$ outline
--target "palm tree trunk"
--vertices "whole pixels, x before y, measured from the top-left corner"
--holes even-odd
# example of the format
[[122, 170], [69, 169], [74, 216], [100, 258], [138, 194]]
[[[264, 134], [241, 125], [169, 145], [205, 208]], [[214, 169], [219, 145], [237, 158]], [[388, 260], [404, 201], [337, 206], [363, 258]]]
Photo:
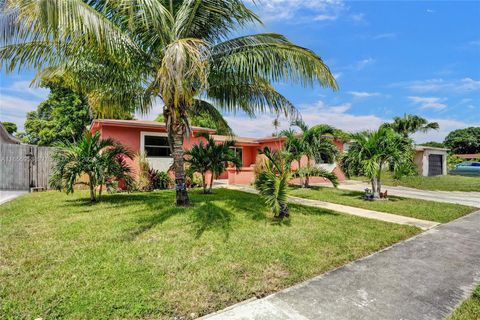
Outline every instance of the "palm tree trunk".
[[92, 174], [89, 173], [88, 176], [89, 180], [90, 198], [90, 203], [92, 203], [96, 201], [95, 187], [95, 183], [94, 183]]
[[281, 219], [285, 217], [289, 217], [289, 211], [288, 204], [286, 203], [282, 203], [280, 206], [279, 218]]
[[182, 124], [177, 119], [176, 123], [169, 124], [169, 134], [172, 152], [174, 169], [175, 171], [176, 195], [176, 206], [189, 206], [189, 200], [185, 180], [184, 156], [183, 143], [184, 137]]
[[207, 193], [206, 187], [205, 174], [206, 173], [202, 172], [202, 186], [204, 195], [206, 193]]
[[372, 185], [372, 190], [374, 200], [379, 198], [378, 187], [378, 179], [377, 177], [373, 177], [371, 181]]
[[[305, 188], [309, 188], [309, 175], [310, 174], [306, 173], [305, 178]], [[308, 168], [310, 164], [310, 157], [307, 156], [307, 165], [306, 167]]]
[[212, 190], [214, 178], [214, 174], [212, 171], [210, 179], [209, 193], [212, 193]]

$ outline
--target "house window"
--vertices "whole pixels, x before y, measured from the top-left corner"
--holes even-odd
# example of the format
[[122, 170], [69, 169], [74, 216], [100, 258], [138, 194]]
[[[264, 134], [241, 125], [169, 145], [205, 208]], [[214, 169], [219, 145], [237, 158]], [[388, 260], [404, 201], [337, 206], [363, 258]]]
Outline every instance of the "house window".
[[144, 135], [144, 151], [147, 157], [171, 157], [171, 153], [170, 148], [167, 137], [163, 136], [158, 136]]
[[235, 154], [240, 160], [240, 163], [242, 167], [243, 165], [243, 148], [239, 147], [232, 147], [231, 149], [233, 150]]

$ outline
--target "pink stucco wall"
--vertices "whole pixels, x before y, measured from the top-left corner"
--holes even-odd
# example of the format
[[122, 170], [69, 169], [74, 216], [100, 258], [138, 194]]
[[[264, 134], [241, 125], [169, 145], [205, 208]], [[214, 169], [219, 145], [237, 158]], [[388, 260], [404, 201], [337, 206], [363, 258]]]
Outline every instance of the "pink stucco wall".
[[[281, 148], [285, 140], [284, 138], [271, 138], [260, 140], [255, 143], [238, 143], [237, 145], [242, 147], [243, 151], [242, 161], [243, 163], [242, 168], [238, 169], [230, 168], [218, 178], [223, 179], [228, 179], [230, 184], [251, 184], [254, 179], [254, 165], [256, 161], [258, 153], [258, 149], [262, 149], [268, 147], [273, 150], [277, 150]], [[103, 123], [94, 123], [91, 128], [92, 131], [100, 130], [102, 138], [112, 138], [126, 146], [134, 153], [139, 153], [141, 144], [140, 139], [142, 131], [155, 132], [167, 132], [164, 128], [145, 127], [139, 126], [118, 125]], [[200, 142], [205, 138], [193, 137], [184, 140], [184, 149], [189, 149], [192, 145]], [[333, 172], [337, 175], [340, 181], [345, 180], [345, 176], [338, 164]], [[137, 162], [129, 160], [128, 161], [135, 175], [138, 171]], [[343, 144], [339, 139], [334, 139], [333, 142], [336, 145], [340, 152], [343, 151]], [[316, 178], [311, 178], [311, 183], [320, 183], [326, 181], [322, 178]], [[306, 157], [302, 157], [301, 164], [305, 165], [307, 161]], [[297, 161], [291, 165], [294, 170], [298, 168]], [[211, 176], [208, 173], [207, 180], [208, 182]], [[194, 131], [194, 134], [198, 133]]]

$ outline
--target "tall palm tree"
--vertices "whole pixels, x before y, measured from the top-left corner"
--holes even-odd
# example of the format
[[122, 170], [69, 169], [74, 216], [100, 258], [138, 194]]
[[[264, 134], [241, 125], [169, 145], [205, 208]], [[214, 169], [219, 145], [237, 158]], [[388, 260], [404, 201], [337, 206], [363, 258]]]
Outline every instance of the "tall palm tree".
[[392, 165], [394, 170], [401, 168], [407, 163], [412, 161], [413, 157], [412, 155], [413, 149], [411, 143], [405, 143], [405, 138], [401, 135], [389, 127], [381, 126], [378, 130], [361, 132], [352, 135], [353, 142], [347, 152], [343, 155], [342, 162], [343, 168], [347, 175], [351, 175], [361, 173], [368, 177], [371, 182], [374, 198], [378, 198], [381, 191], [381, 177], [383, 169], [388, 165]]
[[324, 87], [337, 88], [336, 82], [329, 69], [315, 52], [295, 45], [280, 34], [266, 33], [230, 38], [233, 33], [248, 25], [261, 23], [259, 18], [239, 0], [62, 0], [2, 0], [2, 12], [0, 61], [7, 71], [24, 68], [35, 68], [38, 72], [36, 78], [61, 74], [66, 84], [86, 94], [90, 104], [100, 115], [107, 116], [116, 110], [147, 112], [156, 98], [162, 99], [164, 106], [163, 112], [174, 162], [177, 205], [189, 205], [185, 183], [183, 140], [189, 134], [189, 110], [194, 109], [201, 113], [215, 114], [216, 107], [228, 111], [243, 111], [252, 116], [258, 112], [271, 111], [290, 115], [296, 113], [295, 107], [272, 86], [271, 82], [286, 81], [307, 86], [317, 83]]
[[395, 131], [403, 135], [404, 138], [408, 138], [410, 134], [418, 132], [426, 132], [433, 129], [438, 130], [440, 125], [436, 122], [428, 122], [428, 120], [416, 115], [406, 114], [402, 117], [393, 117], [394, 122], [385, 124], [385, 125], [391, 127]]
[[109, 138], [101, 139], [99, 131], [93, 134], [89, 131], [85, 131], [84, 135], [77, 142], [66, 142], [57, 144], [53, 157], [55, 165], [53, 173], [50, 179], [51, 186], [59, 190], [64, 190], [68, 193], [73, 193], [75, 184], [82, 175], [86, 175], [90, 192], [90, 202], [95, 202], [97, 198], [96, 188], [106, 183], [110, 178], [121, 179], [128, 184], [132, 183], [131, 171], [130, 167], [126, 164], [125, 159], [132, 159], [133, 155], [129, 150], [122, 145]]

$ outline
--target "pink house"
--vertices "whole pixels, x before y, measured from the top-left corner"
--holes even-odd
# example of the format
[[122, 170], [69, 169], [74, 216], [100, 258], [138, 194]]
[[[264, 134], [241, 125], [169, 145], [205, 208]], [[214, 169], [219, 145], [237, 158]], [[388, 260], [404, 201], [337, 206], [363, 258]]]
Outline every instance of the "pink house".
[[[90, 127], [91, 132], [100, 131], [102, 138], [112, 138], [126, 146], [135, 153], [145, 153], [150, 164], [154, 169], [165, 171], [169, 169], [173, 161], [170, 155], [170, 151], [167, 136], [165, 124], [154, 121], [124, 120], [99, 119], [93, 121]], [[235, 150], [242, 161], [242, 167], [238, 171], [234, 168], [229, 168], [219, 179], [228, 179], [228, 184], [249, 184], [253, 182], [254, 178], [254, 168], [258, 153], [258, 149], [261, 149], [267, 146], [273, 150], [281, 149], [286, 137], [272, 137], [258, 138], [240, 137], [236, 136], [233, 138], [236, 142]], [[211, 134], [216, 141], [221, 142], [232, 138], [228, 136], [215, 135], [215, 130], [206, 128], [196, 127], [192, 127], [192, 136], [184, 140], [184, 149], [188, 149], [194, 144], [198, 143], [203, 138], [195, 136], [201, 132], [205, 132]], [[345, 177], [339, 166], [335, 163], [330, 164], [318, 164], [337, 175], [340, 181], [344, 181]], [[332, 137], [334, 144], [338, 147], [339, 151], [343, 151], [344, 145], [342, 141]], [[324, 182], [324, 178], [313, 178], [310, 182], [315, 183]], [[136, 170], [138, 165], [133, 161], [129, 164]], [[302, 164], [306, 163], [306, 159], [302, 159]], [[292, 165], [295, 169], [296, 164]]]

